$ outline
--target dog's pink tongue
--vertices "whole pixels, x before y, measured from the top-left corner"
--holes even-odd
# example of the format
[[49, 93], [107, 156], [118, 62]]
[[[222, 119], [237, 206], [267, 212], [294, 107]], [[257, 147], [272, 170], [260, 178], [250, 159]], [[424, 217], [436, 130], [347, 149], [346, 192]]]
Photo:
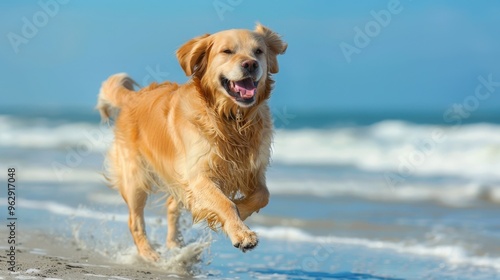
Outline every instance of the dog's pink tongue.
[[234, 86], [235, 92], [239, 92], [241, 97], [245, 99], [247, 99], [252, 98], [255, 94], [255, 92], [256, 88], [252, 79], [250, 78], [246, 78], [246, 79], [239, 81], [235, 81]]

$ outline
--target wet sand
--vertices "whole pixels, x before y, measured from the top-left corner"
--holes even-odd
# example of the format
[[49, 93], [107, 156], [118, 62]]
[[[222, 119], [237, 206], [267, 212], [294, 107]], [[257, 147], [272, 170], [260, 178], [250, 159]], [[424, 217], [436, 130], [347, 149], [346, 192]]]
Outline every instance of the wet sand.
[[[164, 271], [160, 271], [146, 265], [139, 269], [136, 265], [133, 266], [124, 264], [122, 265], [110, 262], [96, 253], [79, 248], [76, 242], [53, 237], [44, 233], [36, 232], [20, 234], [17, 237], [15, 273], [8, 270], [10, 266], [7, 254], [9, 250], [2, 244], [2, 253], [0, 256], [0, 279], [176, 279], [187, 275], [173, 274], [168, 274]], [[3, 230], [0, 233], [1, 236], [6, 236], [7, 232]]]

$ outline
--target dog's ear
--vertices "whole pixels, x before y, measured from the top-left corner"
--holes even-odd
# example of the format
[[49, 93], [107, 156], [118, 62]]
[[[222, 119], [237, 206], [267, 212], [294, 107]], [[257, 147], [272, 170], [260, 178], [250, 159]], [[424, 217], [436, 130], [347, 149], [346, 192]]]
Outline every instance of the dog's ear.
[[268, 28], [264, 26], [259, 23], [256, 24], [255, 32], [261, 35], [264, 39], [269, 51], [267, 55], [268, 61], [268, 68], [270, 73], [276, 73], [279, 71], [279, 67], [277, 59], [277, 55], [284, 54], [287, 48], [288, 44], [282, 40], [280, 35], [274, 32]]
[[176, 53], [178, 60], [186, 75], [190, 76], [196, 73], [204, 72], [206, 68], [207, 64], [207, 55], [209, 48], [210, 42], [209, 38], [210, 34], [206, 34], [192, 39], [179, 48]]

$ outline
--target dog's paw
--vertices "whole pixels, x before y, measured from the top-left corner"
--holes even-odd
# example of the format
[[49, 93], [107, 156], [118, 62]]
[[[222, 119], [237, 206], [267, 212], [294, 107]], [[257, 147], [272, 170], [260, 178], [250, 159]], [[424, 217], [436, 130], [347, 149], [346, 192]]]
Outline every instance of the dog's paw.
[[254, 249], [257, 245], [258, 243], [258, 239], [256, 233], [252, 231], [248, 230], [243, 230], [241, 231], [236, 233], [234, 238], [231, 239], [234, 247], [238, 248], [239, 249], [243, 252]]
[[166, 246], [168, 249], [179, 248], [180, 246], [179, 242], [178, 242], [175, 240], [167, 240], [166, 245]]
[[160, 255], [155, 251], [151, 249], [147, 250], [141, 250], [139, 253], [140, 256], [147, 261], [152, 262], [156, 262], [160, 259]]

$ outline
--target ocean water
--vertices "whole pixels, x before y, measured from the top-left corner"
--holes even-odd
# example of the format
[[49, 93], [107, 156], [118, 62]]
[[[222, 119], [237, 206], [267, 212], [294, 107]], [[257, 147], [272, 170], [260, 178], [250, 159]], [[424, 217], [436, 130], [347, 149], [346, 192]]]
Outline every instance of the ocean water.
[[[499, 119], [486, 117], [457, 126], [424, 115], [397, 119], [382, 115], [368, 116], [297, 114], [289, 120], [282, 120], [279, 114], [274, 116], [277, 128], [273, 148], [272, 163], [268, 173], [268, 184], [271, 194], [271, 203], [258, 214], [254, 214], [247, 222], [258, 233], [261, 243], [255, 250], [244, 254], [234, 249], [224, 234], [211, 232], [202, 223], [191, 227], [189, 213], [183, 213], [181, 225], [186, 246], [182, 249], [170, 251], [163, 248], [166, 231], [165, 211], [161, 194], [151, 195], [146, 212], [149, 238], [165, 258], [158, 264], [151, 265], [167, 273], [189, 274], [201, 278], [320, 279], [496, 279], [500, 272], [500, 128]], [[64, 111], [41, 112], [0, 113], [0, 159], [5, 179], [7, 167], [15, 167], [17, 176], [18, 223], [23, 231], [37, 229], [77, 243], [84, 249], [94, 251], [113, 262], [144, 265], [137, 256], [127, 226], [128, 213], [125, 204], [115, 191], [106, 187], [102, 176], [103, 156], [113, 137], [111, 127], [100, 124], [96, 112]], [[0, 205], [7, 206], [7, 199], [0, 199]]]

